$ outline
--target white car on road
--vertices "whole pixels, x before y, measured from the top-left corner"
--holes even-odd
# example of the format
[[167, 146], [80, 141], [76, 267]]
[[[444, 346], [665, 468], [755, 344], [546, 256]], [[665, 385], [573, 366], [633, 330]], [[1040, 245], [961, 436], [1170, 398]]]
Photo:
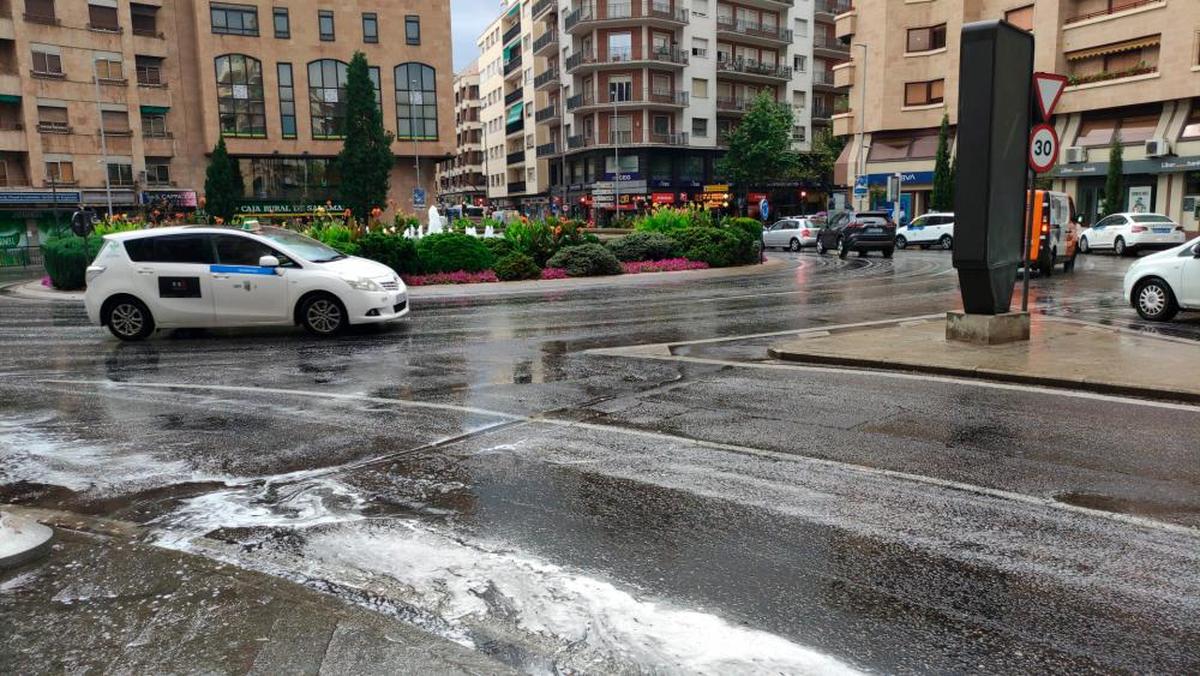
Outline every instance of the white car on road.
[[914, 219], [906, 225], [902, 225], [897, 229], [896, 238], [896, 249], [902, 249], [910, 245], [918, 245], [924, 248], [935, 246], [948, 250], [953, 248], [954, 229], [955, 217], [953, 213], [928, 213]]
[[1111, 250], [1120, 256], [1146, 249], [1167, 249], [1183, 243], [1186, 239], [1183, 227], [1164, 215], [1145, 213], [1119, 213], [1105, 217], [1080, 234], [1079, 251], [1086, 254], [1096, 250]]
[[1142, 258], [1132, 264], [1124, 277], [1123, 295], [1144, 319], [1155, 321], [1168, 321], [1181, 309], [1200, 310], [1200, 240], [1193, 240], [1177, 247]]
[[121, 340], [141, 340], [158, 328], [301, 325], [316, 335], [335, 335], [350, 325], [394, 321], [410, 312], [405, 285], [391, 268], [376, 262], [343, 254], [315, 240], [279, 227], [259, 227], [249, 231], [232, 228], [182, 226], [105, 235], [103, 247], [87, 270], [86, 307], [90, 321], [105, 326]]
[[769, 247], [776, 247], [787, 248], [792, 251], [798, 251], [807, 246], [815, 246], [818, 232], [820, 228], [807, 218], [799, 217], [782, 219], [764, 229], [764, 246]]

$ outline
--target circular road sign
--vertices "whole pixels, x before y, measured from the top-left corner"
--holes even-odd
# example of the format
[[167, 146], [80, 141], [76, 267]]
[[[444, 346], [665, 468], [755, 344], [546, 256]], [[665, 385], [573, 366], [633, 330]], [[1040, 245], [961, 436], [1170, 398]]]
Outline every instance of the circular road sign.
[[1057, 161], [1059, 149], [1059, 140], [1053, 128], [1047, 124], [1039, 124], [1033, 128], [1030, 138], [1028, 157], [1029, 166], [1035, 173], [1044, 173], [1050, 170]]

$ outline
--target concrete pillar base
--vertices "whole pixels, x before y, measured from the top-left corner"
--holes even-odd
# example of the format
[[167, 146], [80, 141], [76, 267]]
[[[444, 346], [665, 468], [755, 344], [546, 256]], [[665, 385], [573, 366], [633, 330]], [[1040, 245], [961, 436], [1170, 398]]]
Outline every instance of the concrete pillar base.
[[1030, 340], [1030, 316], [1028, 312], [1013, 312], [995, 315], [971, 314], [960, 312], [948, 312], [946, 319], [946, 341], [962, 342], [978, 345], [997, 345]]
[[0, 512], [0, 569], [16, 567], [48, 553], [53, 539], [53, 529], [31, 520], [10, 513]]

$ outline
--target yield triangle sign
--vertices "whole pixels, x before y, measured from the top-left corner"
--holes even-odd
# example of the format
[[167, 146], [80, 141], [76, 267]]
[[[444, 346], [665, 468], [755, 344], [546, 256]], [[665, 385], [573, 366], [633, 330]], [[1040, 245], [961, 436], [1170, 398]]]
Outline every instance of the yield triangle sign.
[[1033, 74], [1034, 92], [1043, 121], [1049, 121], [1068, 81], [1066, 76], [1051, 73], [1037, 72]]

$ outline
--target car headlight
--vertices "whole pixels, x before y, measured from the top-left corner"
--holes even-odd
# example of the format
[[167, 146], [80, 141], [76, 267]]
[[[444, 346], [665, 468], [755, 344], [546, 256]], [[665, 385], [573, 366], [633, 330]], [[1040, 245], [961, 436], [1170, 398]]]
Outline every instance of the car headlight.
[[361, 278], [355, 279], [347, 278], [343, 278], [346, 283], [356, 290], [367, 291], [382, 291], [382, 288], [374, 280], [367, 278]]

